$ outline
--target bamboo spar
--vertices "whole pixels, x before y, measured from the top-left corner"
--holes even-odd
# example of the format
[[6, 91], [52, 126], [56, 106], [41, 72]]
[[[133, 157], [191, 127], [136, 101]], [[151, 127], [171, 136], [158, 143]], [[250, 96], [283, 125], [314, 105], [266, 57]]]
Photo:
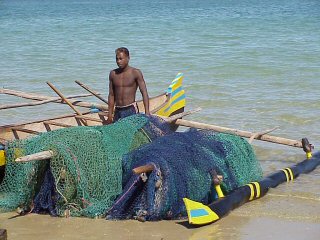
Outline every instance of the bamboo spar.
[[[56, 103], [61, 103], [66, 104], [65, 102], [61, 101], [61, 98], [46, 96], [33, 93], [28, 93], [20, 91], [12, 90], [8, 89], [0, 88], [0, 94], [5, 94], [19, 97], [32, 100], [40, 101], [44, 101], [56, 99], [57, 100], [53, 102]], [[87, 94], [85, 95], [74, 95], [66, 97], [66, 98], [70, 99], [69, 102], [71, 102], [73, 106], [78, 106], [87, 108], [91, 108], [93, 105], [102, 110], [108, 111], [108, 107], [102, 104], [95, 104], [88, 102], [76, 100], [71, 100], [71, 98], [75, 98], [82, 97], [92, 96], [92, 94]], [[8, 106], [2, 105], [0, 105], [0, 107], [6, 107]], [[18, 106], [13, 106], [16, 107]]]
[[[230, 128], [222, 127], [214, 125], [196, 122], [194, 121], [190, 121], [182, 119], [179, 119], [174, 123], [181, 126], [190, 127], [201, 129], [207, 129], [212, 130], [223, 133], [227, 133], [237, 135], [242, 137], [251, 138], [255, 133]], [[299, 148], [302, 148], [302, 142], [300, 141], [279, 137], [268, 135], [258, 135], [255, 139], [279, 144], [291, 146]]]
[[[49, 82], [46, 83], [53, 89], [51, 90], [53, 90], [60, 96], [62, 100], [68, 104], [79, 116], [82, 116], [82, 113], [75, 108], [69, 101], [69, 100], [65, 98], [59, 90]], [[83, 120], [84, 125], [88, 126], [87, 125], [86, 121]]]
[[54, 152], [50, 150], [46, 151], [44, 151], [28, 155], [20, 157], [16, 159], [15, 158], [15, 162], [25, 162], [41, 160], [46, 160], [52, 158], [54, 156]]
[[[22, 107], [29, 106], [35, 106], [44, 104], [48, 103], [61, 101], [61, 98], [59, 97], [55, 98], [54, 98], [46, 100], [36, 100], [39, 102], [32, 102], [20, 103], [14, 104], [0, 105], [0, 110], [2, 109], [6, 109]], [[67, 99], [79, 97], [84, 97], [91, 96], [91, 94], [86, 94], [82, 95], [78, 95], [66, 97]]]
[[62, 100], [66, 102], [78, 115], [82, 115], [82, 113], [75, 108], [60, 92], [57, 88], [56, 89], [54, 85], [49, 82], [46, 83], [60, 96]]
[[102, 97], [96, 92], [92, 90], [87, 86], [79, 81], [75, 81], [77, 84], [89, 92], [93, 95], [100, 99], [102, 101], [106, 103], [107, 105], [108, 103], [108, 101]]
[[169, 117], [165, 117], [157, 115], [156, 116], [163, 118], [167, 123], [171, 123], [185, 116], [198, 112], [202, 110], [199, 106], [198, 108], [184, 112], [176, 114], [173, 115]]

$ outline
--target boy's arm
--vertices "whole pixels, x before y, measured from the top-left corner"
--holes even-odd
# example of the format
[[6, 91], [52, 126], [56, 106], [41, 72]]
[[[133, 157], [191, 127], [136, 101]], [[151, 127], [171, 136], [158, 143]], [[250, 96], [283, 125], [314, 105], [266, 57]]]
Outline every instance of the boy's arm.
[[148, 115], [150, 115], [149, 104], [149, 98], [147, 90], [145, 81], [143, 77], [143, 75], [139, 69], [137, 69], [137, 80], [138, 86], [143, 98], [143, 101], [145, 109], [145, 113]]
[[109, 75], [109, 87], [108, 104], [108, 115], [107, 124], [109, 124], [113, 122], [113, 118], [114, 106], [115, 103], [114, 98], [114, 92], [112, 78], [112, 70]]

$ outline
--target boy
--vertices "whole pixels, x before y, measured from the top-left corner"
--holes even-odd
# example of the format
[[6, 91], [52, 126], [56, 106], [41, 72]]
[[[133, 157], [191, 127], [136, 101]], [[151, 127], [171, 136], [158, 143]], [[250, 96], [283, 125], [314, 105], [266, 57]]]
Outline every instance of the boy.
[[116, 49], [116, 62], [119, 68], [110, 71], [109, 78], [109, 87], [108, 104], [109, 110], [107, 123], [109, 124], [115, 122], [119, 119], [138, 113], [139, 111], [136, 101], [135, 102], [136, 93], [138, 86], [142, 96], [146, 114], [149, 115], [149, 99], [145, 82], [142, 74], [140, 70], [129, 66], [130, 57], [128, 48], [121, 47], [121, 48]]

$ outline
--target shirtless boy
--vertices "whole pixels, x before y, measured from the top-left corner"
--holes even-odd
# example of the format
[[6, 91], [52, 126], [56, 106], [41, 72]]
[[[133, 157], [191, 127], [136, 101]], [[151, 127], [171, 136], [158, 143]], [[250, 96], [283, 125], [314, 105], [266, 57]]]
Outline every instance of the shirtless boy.
[[138, 86], [142, 96], [146, 114], [149, 115], [149, 99], [145, 82], [142, 74], [140, 70], [129, 66], [129, 62], [130, 58], [129, 52], [127, 48], [122, 47], [115, 50], [118, 68], [110, 71], [109, 78], [109, 84], [108, 107], [109, 110], [107, 124], [117, 121], [118, 119], [126, 117], [135, 114], [139, 112], [135, 99]]

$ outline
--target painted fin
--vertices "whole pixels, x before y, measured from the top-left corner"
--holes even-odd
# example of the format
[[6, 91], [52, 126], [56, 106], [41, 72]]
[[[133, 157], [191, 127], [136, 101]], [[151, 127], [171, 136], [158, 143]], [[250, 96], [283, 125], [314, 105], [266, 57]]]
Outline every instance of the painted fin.
[[169, 116], [174, 112], [185, 107], [186, 103], [185, 91], [183, 90], [182, 86], [182, 82], [184, 77], [183, 73], [178, 73], [175, 78], [170, 85], [167, 90], [167, 94], [170, 98], [168, 102], [160, 109], [155, 113], [158, 115], [167, 117]]
[[189, 223], [195, 225], [201, 225], [211, 223], [218, 220], [219, 216], [207, 206], [201, 203], [194, 201], [191, 200], [187, 198], [183, 198], [187, 211]]

